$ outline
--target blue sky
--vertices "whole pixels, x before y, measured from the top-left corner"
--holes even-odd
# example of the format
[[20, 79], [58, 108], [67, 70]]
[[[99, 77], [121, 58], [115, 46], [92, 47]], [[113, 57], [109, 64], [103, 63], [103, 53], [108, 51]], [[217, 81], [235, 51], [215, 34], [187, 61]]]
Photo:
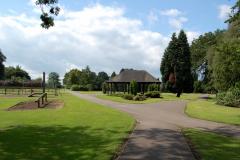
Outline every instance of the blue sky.
[[[202, 33], [226, 28], [227, 26], [224, 22], [231, 6], [235, 3], [235, 0], [172, 0], [123, 0], [119, 1], [105, 0], [59, 0], [59, 4], [63, 9], [61, 15], [57, 18], [55, 27], [47, 31], [44, 30], [39, 27], [39, 8], [34, 6], [31, 0], [10, 0], [1, 2], [0, 11], [0, 47], [8, 58], [6, 65], [15, 65], [19, 64], [29, 71], [35, 78], [43, 71], [57, 71], [63, 76], [65, 72], [72, 68], [82, 68], [88, 64], [96, 72], [104, 70], [110, 73], [113, 71], [118, 71], [122, 68], [126, 68], [145, 69], [159, 77], [159, 65], [165, 48], [172, 33], [184, 29], [188, 35], [189, 41], [191, 41]], [[54, 55], [57, 60], [53, 62], [46, 61]], [[57, 41], [60, 35], [65, 38], [61, 42]], [[42, 55], [42, 58], [35, 60], [33, 59]], [[73, 25], [68, 24], [73, 22]]]

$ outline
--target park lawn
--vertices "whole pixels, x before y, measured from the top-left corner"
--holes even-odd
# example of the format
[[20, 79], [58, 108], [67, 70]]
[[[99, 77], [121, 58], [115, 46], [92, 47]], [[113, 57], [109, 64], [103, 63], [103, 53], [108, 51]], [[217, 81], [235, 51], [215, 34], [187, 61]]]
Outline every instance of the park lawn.
[[135, 120], [127, 114], [122, 112], [75, 97], [69, 94], [64, 94], [58, 98], [63, 100], [65, 104], [62, 109], [43, 109], [32, 111], [6, 111], [7, 108], [15, 104], [24, 100], [28, 100], [28, 98], [6, 98], [0, 97], [0, 159], [3, 160], [40, 160], [44, 159], [51, 160], [73, 160], [77, 159], [86, 160], [104, 160], [111, 159], [113, 155], [117, 152], [123, 141], [128, 135], [133, 128]]
[[144, 101], [136, 101], [123, 99], [122, 97], [112, 96], [104, 94], [100, 95], [97, 95], [96, 97], [101, 99], [108, 100], [121, 103], [136, 104], [143, 104], [152, 103], [156, 103], [161, 101], [161, 98], [149, 98]]
[[168, 101], [185, 100], [194, 100], [199, 99], [199, 98], [201, 94], [196, 94], [190, 93], [192, 94], [183, 93], [180, 98], [176, 97], [176, 94], [170, 93], [161, 93], [161, 98], [148, 98], [147, 100], [143, 101], [136, 101], [123, 99], [122, 97], [118, 97], [113, 95], [111, 96], [112, 95], [102, 94], [96, 96], [101, 99], [109, 100], [122, 103], [137, 104], [142, 104], [155, 103], [163, 101]]
[[225, 106], [217, 105], [215, 101], [216, 100], [199, 100], [195, 101], [192, 101], [188, 103], [186, 109], [185, 108], [185, 113], [191, 117], [207, 120], [212, 121], [218, 122], [231, 124], [240, 125], [240, 108], [229, 107]]
[[81, 94], [102, 94], [102, 91], [80, 91]]
[[202, 160], [239, 160], [240, 158], [240, 139], [236, 138], [233, 138], [220, 135], [214, 133], [206, 132], [195, 129], [185, 129], [184, 128], [183, 133], [188, 140], [190, 140], [191, 144]]

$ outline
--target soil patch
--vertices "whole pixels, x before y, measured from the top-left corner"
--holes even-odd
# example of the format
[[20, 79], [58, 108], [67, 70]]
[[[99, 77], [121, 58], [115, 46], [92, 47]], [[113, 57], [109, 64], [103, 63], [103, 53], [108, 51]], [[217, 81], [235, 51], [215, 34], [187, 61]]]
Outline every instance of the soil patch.
[[21, 102], [7, 109], [7, 111], [22, 110], [29, 110], [44, 109], [58, 109], [63, 107], [64, 106], [64, 102], [59, 100], [49, 100], [47, 103], [39, 108], [38, 109], [38, 105], [35, 101]]

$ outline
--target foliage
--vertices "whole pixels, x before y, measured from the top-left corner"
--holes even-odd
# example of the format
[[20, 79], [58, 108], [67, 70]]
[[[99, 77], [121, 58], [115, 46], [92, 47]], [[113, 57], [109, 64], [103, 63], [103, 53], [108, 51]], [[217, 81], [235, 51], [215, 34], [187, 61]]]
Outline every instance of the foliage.
[[151, 91], [144, 94], [147, 98], [160, 98], [161, 97], [161, 93], [158, 91]]
[[148, 91], [159, 91], [160, 89], [159, 85], [157, 84], [150, 84], [148, 87]]
[[215, 54], [213, 62], [213, 74], [215, 87], [220, 91], [225, 91], [229, 88], [235, 85], [236, 82], [240, 81], [240, 55], [240, 40], [235, 39], [237, 40], [233, 40], [219, 44], [215, 51]]
[[146, 100], [146, 97], [143, 95], [137, 95], [133, 97], [133, 100], [136, 101], [142, 101]]
[[26, 80], [30, 80], [31, 78], [28, 73], [28, 72], [24, 70], [19, 66], [14, 67], [10, 66], [11, 67], [6, 67], [5, 70], [5, 79], [8, 80], [15, 79]]
[[134, 80], [130, 82], [130, 93], [133, 95], [137, 95], [138, 87], [137, 82]]
[[109, 89], [109, 87], [107, 83], [105, 82], [103, 83], [102, 84], [102, 91], [105, 95]]
[[133, 100], [134, 96], [130, 94], [125, 94], [121, 97], [127, 100]]
[[41, 87], [42, 85], [42, 81], [36, 80], [31, 80], [33, 81], [28, 80], [14, 79], [10, 79], [12, 80], [8, 80], [0, 81], [0, 86], [13, 87]]
[[184, 129], [183, 132], [184, 136], [188, 138], [193, 146], [195, 151], [199, 154], [202, 160], [236, 160], [240, 159], [239, 149], [240, 147], [240, 139], [221, 135], [214, 133], [203, 131], [196, 129]]
[[57, 88], [61, 87], [60, 79], [59, 78], [59, 74], [55, 72], [51, 72], [50, 74], [49, 72], [48, 79], [48, 87], [53, 88]]
[[109, 80], [109, 77], [107, 73], [105, 72], [99, 72], [96, 78], [96, 86], [97, 90], [100, 90], [102, 87], [103, 83], [107, 80]]
[[110, 77], [112, 78], [116, 76], [116, 74], [117, 73], [113, 72]]
[[114, 94], [110, 94], [110, 96], [121, 97], [125, 96], [124, 95], [123, 93], [112, 93]]
[[40, 17], [40, 18], [42, 21], [41, 26], [46, 29], [48, 29], [53, 26], [54, 26], [54, 20], [53, 16], [57, 16], [58, 15], [60, 11], [60, 7], [57, 6], [58, 0], [36, 0], [36, 5], [40, 7], [42, 12], [42, 13]]
[[234, 87], [230, 88], [227, 92], [222, 92], [217, 94], [217, 103], [221, 105], [229, 106], [234, 107], [240, 107], [240, 87]]
[[162, 75], [162, 79], [163, 83], [167, 83], [168, 81], [168, 84], [171, 89], [171, 91], [174, 91], [178, 93], [179, 97], [183, 90], [183, 92], [192, 92], [193, 90], [193, 77], [191, 71], [191, 65], [190, 50], [186, 34], [183, 30], [181, 30], [177, 38], [175, 33], [174, 33], [170, 42], [167, 48], [164, 53], [161, 64], [160, 69]]
[[194, 93], [203, 93], [204, 91], [204, 85], [202, 81], [195, 81], [194, 84]]
[[102, 83], [107, 80], [108, 80], [108, 75], [104, 72], [99, 72], [97, 76], [96, 73], [91, 71], [88, 65], [87, 67], [81, 70], [77, 69], [73, 69], [68, 72], [64, 75], [63, 84], [67, 87], [74, 85], [79, 85], [84, 86], [90, 90], [101, 90], [102, 88]]
[[237, 0], [235, 4], [231, 9], [231, 14], [229, 18], [226, 22], [231, 24], [232, 23], [233, 23], [240, 19], [240, 0]]
[[71, 88], [72, 91], [88, 91], [88, 88], [86, 86], [78, 85], [72, 85]]
[[0, 80], [3, 80], [4, 78], [5, 71], [3, 62], [7, 61], [6, 60], [6, 58], [2, 52], [0, 48]]

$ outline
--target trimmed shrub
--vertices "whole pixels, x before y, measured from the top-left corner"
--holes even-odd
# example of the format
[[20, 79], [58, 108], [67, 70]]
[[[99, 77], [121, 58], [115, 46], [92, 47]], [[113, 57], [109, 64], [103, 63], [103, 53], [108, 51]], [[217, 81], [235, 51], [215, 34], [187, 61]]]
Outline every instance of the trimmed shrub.
[[133, 98], [134, 96], [129, 94], [125, 94], [121, 97], [128, 100], [133, 100]]
[[160, 98], [161, 95], [160, 92], [156, 91], [153, 91], [145, 93], [145, 96], [148, 98]]
[[72, 85], [71, 88], [72, 91], [80, 91], [80, 89], [79, 85]]
[[146, 97], [143, 95], [135, 95], [137, 96], [133, 97], [133, 100], [136, 101], [142, 101], [146, 100]]
[[74, 91], [88, 91], [88, 88], [86, 86], [78, 85], [72, 85], [71, 90]]
[[217, 95], [217, 104], [218, 104], [234, 107], [240, 107], [240, 87], [239, 89], [236, 85], [236, 87], [230, 88], [227, 92], [219, 93]]
[[133, 95], [137, 95], [138, 85], [137, 87], [137, 82], [134, 80], [130, 82], [130, 93]]
[[151, 84], [148, 86], [148, 90], [149, 92], [154, 91], [159, 91], [160, 88], [159, 85], [155, 84]]
[[105, 95], [109, 89], [109, 87], [105, 81], [102, 85], [102, 91]]

